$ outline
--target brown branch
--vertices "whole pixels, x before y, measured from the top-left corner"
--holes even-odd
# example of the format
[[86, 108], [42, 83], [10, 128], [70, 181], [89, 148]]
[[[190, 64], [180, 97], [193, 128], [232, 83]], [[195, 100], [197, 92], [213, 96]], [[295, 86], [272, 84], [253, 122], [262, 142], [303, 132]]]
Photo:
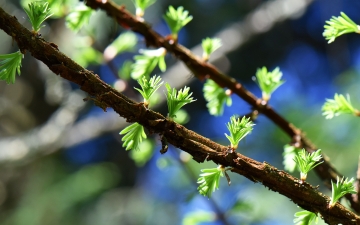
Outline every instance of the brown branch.
[[[297, 148], [305, 148], [309, 153], [316, 151], [318, 148], [308, 140], [303, 132], [279, 114], [269, 105], [255, 96], [233, 78], [226, 75], [221, 72], [211, 64], [208, 63], [196, 56], [188, 49], [181, 45], [170, 40], [170, 41], [153, 30], [150, 25], [136, 17], [126, 10], [124, 6], [119, 6], [109, 0], [105, 1], [97, 0], [87, 0], [86, 5], [94, 9], [99, 8], [107, 12], [107, 14], [115, 19], [123, 27], [132, 29], [134, 31], [144, 36], [146, 42], [148, 46], [159, 47], [163, 47], [165, 48], [183, 62], [188, 68], [198, 79], [202, 80], [209, 78], [215, 81], [220, 87], [226, 87], [236, 94], [252, 106], [254, 109], [263, 114], [276, 124], [280, 128], [291, 138], [293, 143], [297, 143]], [[331, 180], [336, 180], [338, 176], [343, 177], [333, 166], [327, 156], [323, 154], [324, 163], [321, 164], [314, 169], [318, 175], [323, 181], [327, 187], [331, 189]], [[354, 202], [350, 194], [345, 196], [350, 202], [352, 207], [356, 212], [360, 213], [360, 205], [358, 202]]]
[[304, 209], [321, 214], [325, 221], [330, 224], [360, 224], [360, 218], [340, 204], [338, 203], [330, 209], [328, 208], [329, 198], [307, 183], [299, 184], [298, 180], [287, 173], [279, 170], [266, 163], [261, 163], [238, 153], [226, 154], [227, 147], [218, 144], [172, 121], [168, 120], [162, 115], [156, 112], [147, 109], [140, 103], [134, 102], [115, 90], [109, 85], [105, 83], [94, 73], [83, 68], [59, 51], [55, 45], [44, 40], [36, 36], [20, 24], [15, 17], [8, 14], [0, 7], [0, 27], [17, 42], [18, 46], [22, 52], [28, 51], [36, 58], [44, 63], [56, 74], [79, 85], [81, 89], [88, 93], [102, 106], [112, 107], [119, 115], [125, 118], [130, 122], [137, 122], [141, 124], [151, 132], [162, 134], [171, 144], [189, 153], [197, 162], [202, 162], [206, 159], [225, 166], [232, 168], [232, 172], [240, 174], [255, 182], [260, 182], [265, 186], [274, 191], [286, 196]]

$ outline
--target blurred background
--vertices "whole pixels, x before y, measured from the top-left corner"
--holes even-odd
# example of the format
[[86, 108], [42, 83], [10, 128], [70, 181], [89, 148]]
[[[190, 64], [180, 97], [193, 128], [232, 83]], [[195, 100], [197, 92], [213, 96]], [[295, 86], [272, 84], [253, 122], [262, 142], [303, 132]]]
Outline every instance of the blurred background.
[[[213, 162], [198, 164], [188, 155], [171, 146], [166, 154], [160, 155], [161, 144], [157, 135], [150, 135], [137, 151], [125, 151], [118, 133], [128, 124], [109, 108], [106, 113], [91, 101], [83, 101], [87, 96], [77, 86], [53, 74], [49, 69], [26, 53], [22, 65], [20, 77], [16, 77], [15, 84], [0, 83], [0, 223], [7, 225], [76, 224], [93, 225], [182, 224], [186, 225], [205, 224], [214, 225], [227, 224], [280, 225], [293, 223], [294, 213], [301, 210], [286, 198], [240, 176], [231, 174], [231, 186], [227, 185], [226, 179], [221, 180], [220, 189], [209, 199], [198, 194], [196, 181], [201, 169], [217, 167]], [[145, 12], [145, 18], [161, 35], [168, 35], [169, 31], [162, 17], [171, 3], [174, 7], [183, 6], [194, 18], [180, 33], [178, 41], [201, 57], [200, 41], [207, 37], [220, 37], [224, 45], [211, 56], [210, 61], [227, 74], [235, 78], [260, 98], [261, 92], [252, 79], [257, 69], [263, 66], [273, 69], [279, 66], [286, 81], [272, 96], [270, 103], [281, 115], [306, 132], [307, 136], [328, 156], [339, 172], [348, 177], [356, 177], [360, 141], [358, 137], [360, 129], [355, 118], [347, 115], [327, 121], [321, 114], [321, 107], [326, 98], [333, 98], [335, 93], [350, 95], [355, 106], [360, 107], [359, 95], [360, 65], [360, 37], [355, 34], [344, 35], [329, 45], [322, 35], [325, 21], [344, 12], [357, 23], [360, 24], [360, 1], [346, 0], [175, 0], [158, 0]], [[140, 49], [146, 48], [143, 37], [136, 35], [137, 45], [112, 55], [108, 47], [122, 34], [126, 32], [103, 12], [93, 12], [89, 24], [76, 34], [65, 25], [65, 17], [79, 2], [74, 0], [52, 0], [51, 5], [54, 15], [40, 32], [46, 40], [56, 43], [62, 51], [82, 65], [98, 74], [105, 81], [135, 100], [142, 101], [133, 88], [139, 85], [128, 77], [133, 59]], [[251, 107], [236, 96], [232, 96], [233, 106], [226, 107], [222, 116], [216, 117], [209, 115], [202, 92], [203, 82], [195, 79], [183, 65], [169, 54], [166, 58], [167, 71], [163, 73], [156, 69], [152, 74], [159, 74], [174, 87], [189, 86], [198, 102], [184, 106], [188, 117], [185, 126], [221, 144], [228, 145], [224, 135], [227, 130], [225, 124], [233, 114], [243, 115], [251, 112]], [[251, 135], [241, 142], [238, 151], [261, 162], [265, 161], [283, 170], [283, 145], [290, 143], [290, 138], [261, 114]], [[0, 6], [30, 29], [30, 24], [22, 8], [30, 1], [0, 1]], [[0, 55], [18, 50], [16, 43], [0, 30]], [[154, 109], [166, 115], [168, 107], [164, 103], [164, 94], [160, 90]], [[312, 171], [307, 181], [313, 185], [320, 185], [320, 190], [327, 195], [331, 194]], [[135, 11], [131, 0], [115, 1], [125, 5], [130, 12]]]

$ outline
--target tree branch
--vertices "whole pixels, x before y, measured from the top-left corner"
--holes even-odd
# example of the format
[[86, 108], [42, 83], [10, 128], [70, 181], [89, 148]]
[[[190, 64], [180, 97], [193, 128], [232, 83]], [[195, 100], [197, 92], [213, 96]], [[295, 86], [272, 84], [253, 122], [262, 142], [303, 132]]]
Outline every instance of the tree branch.
[[[152, 29], [150, 25], [136, 17], [126, 10], [124, 6], [119, 6], [110, 0], [105, 1], [97, 0], [87, 0], [86, 5], [94, 9], [102, 9], [110, 16], [116, 20], [119, 24], [125, 28], [129, 28], [138, 33], [143, 35], [148, 46], [159, 47], [163, 47], [182, 61], [188, 68], [199, 80], [203, 80], [209, 78], [215, 81], [219, 86], [228, 88], [235, 94], [236, 94], [248, 103], [260, 113], [262, 113], [272, 121], [288, 135], [291, 139], [292, 144], [299, 148], [305, 148], [310, 154], [318, 149], [305, 135], [301, 130], [288, 121], [274, 110], [270, 105], [255, 96], [250, 92], [241, 84], [234, 79], [226, 75], [221, 72], [211, 64], [206, 62], [195, 55], [188, 49], [181, 45], [165, 38]], [[315, 170], [318, 175], [323, 181], [327, 187], [331, 189], [331, 180], [336, 180], [338, 176], [343, 177], [334, 167], [327, 156], [322, 153], [324, 162], [315, 168]], [[359, 202], [354, 202], [351, 195], [347, 193], [346, 197], [350, 202], [351, 206], [356, 212], [360, 213], [360, 206]]]
[[265, 162], [261, 163], [238, 153], [227, 154], [227, 147], [218, 144], [170, 120], [168, 120], [161, 114], [145, 108], [142, 104], [131, 100], [102, 81], [99, 76], [81, 67], [57, 49], [56, 45], [36, 36], [20, 24], [15, 17], [8, 14], [0, 7], [0, 28], [2, 29], [16, 41], [19, 47], [22, 52], [28, 51], [36, 58], [44, 63], [56, 74], [79, 85], [81, 89], [91, 95], [103, 107], [111, 107], [121, 116], [127, 119], [128, 122], [137, 122], [141, 124], [151, 132], [162, 134], [171, 144], [191, 154], [196, 161], [201, 162], [205, 160], [211, 160], [216, 163], [232, 168], [232, 172], [240, 174], [255, 182], [260, 182], [270, 189], [290, 198], [293, 202], [305, 209], [316, 213], [320, 213], [326, 222], [330, 224], [360, 224], [360, 218], [340, 204], [338, 203], [329, 210], [328, 203], [330, 199], [319, 192], [313, 187], [306, 183], [300, 184], [297, 179], [288, 174], [273, 167]]

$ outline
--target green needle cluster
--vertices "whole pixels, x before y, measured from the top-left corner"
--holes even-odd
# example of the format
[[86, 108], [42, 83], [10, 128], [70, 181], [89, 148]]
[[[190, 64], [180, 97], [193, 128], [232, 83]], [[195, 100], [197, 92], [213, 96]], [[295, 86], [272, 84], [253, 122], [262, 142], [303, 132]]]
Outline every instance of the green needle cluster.
[[304, 148], [302, 150], [296, 154], [294, 160], [296, 163], [300, 172], [300, 176], [301, 182], [305, 181], [307, 177], [308, 172], [323, 162], [324, 161], [319, 161], [322, 159], [321, 150], [319, 149], [316, 151], [311, 153], [307, 153]]
[[188, 11], [184, 10], [185, 9], [181, 6], [176, 9], [172, 6], [169, 6], [167, 13], [163, 16], [171, 31], [172, 37], [175, 39], [173, 40], [177, 40], [178, 34], [181, 29], [188, 23], [193, 19], [193, 17], [188, 15], [189, 13]]
[[323, 33], [323, 35], [328, 42], [329, 43], [330, 43], [334, 42], [336, 38], [344, 34], [349, 33], [355, 32], [356, 33], [360, 33], [360, 26], [358, 25], [348, 17], [345, 13], [341, 12], [341, 16], [337, 17], [333, 16], [329, 21], [326, 21], [326, 25], [324, 26], [325, 30]]
[[350, 97], [348, 94], [346, 99], [345, 96], [340, 94], [340, 95], [336, 93], [334, 97], [334, 99], [326, 99], [326, 101], [322, 108], [323, 114], [324, 115], [326, 119], [331, 119], [336, 116], [338, 116], [342, 114], [357, 114], [358, 110], [354, 108], [352, 104], [351, 105]]
[[242, 117], [242, 119], [238, 118], [235, 115], [230, 118], [230, 122], [226, 125], [230, 133], [230, 135], [225, 134], [225, 135], [229, 141], [230, 141], [231, 145], [230, 147], [234, 150], [236, 150], [241, 139], [242, 139], [252, 131], [254, 125], [250, 118]]
[[351, 194], [355, 194], [357, 193], [353, 184], [354, 180], [352, 177], [349, 181], [347, 177], [344, 181], [344, 176], [340, 181], [339, 177], [337, 177], [337, 181], [335, 184], [332, 180], [331, 182], [332, 186], [332, 194], [331, 201], [329, 204], [329, 208], [333, 207], [340, 198], [349, 193]]
[[38, 33], [41, 28], [44, 26], [40, 25], [48, 18], [52, 15], [51, 10], [48, 6], [49, 6], [49, 3], [48, 2], [40, 1], [36, 1], [34, 2], [29, 3], [29, 8], [24, 8], [24, 9], [28, 16], [32, 25], [34, 34], [35, 33]]
[[23, 54], [19, 51], [16, 52], [8, 54], [0, 55], [0, 80], [5, 80], [8, 84], [16, 82], [15, 81], [15, 79], [16, 73], [20, 75], [20, 69], [23, 56]]

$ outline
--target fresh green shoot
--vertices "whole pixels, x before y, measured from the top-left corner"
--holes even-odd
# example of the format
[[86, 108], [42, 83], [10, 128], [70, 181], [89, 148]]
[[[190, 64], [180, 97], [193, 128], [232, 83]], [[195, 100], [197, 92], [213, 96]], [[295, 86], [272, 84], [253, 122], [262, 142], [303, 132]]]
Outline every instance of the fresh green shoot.
[[221, 47], [222, 43], [221, 44], [221, 39], [217, 38], [209, 38], [209, 37], [207, 38], [202, 40], [202, 47], [204, 52], [203, 53], [203, 58], [205, 61], [209, 60], [211, 54], [216, 50]]
[[278, 87], [284, 83], [284, 80], [281, 80], [282, 74], [278, 67], [276, 68], [271, 72], [268, 71], [266, 67], [262, 67], [257, 70], [256, 75], [256, 80], [262, 92], [262, 96], [263, 100], [267, 101], [270, 99], [271, 95]]
[[253, 126], [256, 125], [249, 119], [251, 118], [247, 118], [244, 116], [241, 120], [234, 115], [230, 118], [230, 122], [226, 125], [230, 133], [230, 135], [225, 134], [226, 138], [230, 141], [231, 145], [229, 146], [234, 150], [236, 150], [240, 141], [241, 140], [253, 130]]
[[344, 177], [340, 180], [338, 176], [336, 184], [331, 181], [332, 187], [332, 195], [331, 200], [329, 204], [329, 208], [333, 207], [340, 198], [349, 193], [351, 194], [355, 194], [357, 193], [355, 188], [353, 184], [354, 180], [354, 178], [351, 178], [349, 181], [347, 177], [344, 181]]
[[341, 114], [352, 114], [359, 115], [359, 111], [352, 106], [349, 95], [348, 94], [346, 99], [343, 95], [335, 93], [334, 99], [326, 99], [326, 101], [322, 108], [323, 114], [321, 115], [324, 115], [326, 119], [331, 119], [335, 116], [339, 116]]
[[66, 17], [66, 26], [68, 27], [75, 32], [78, 32], [85, 24], [89, 22], [90, 17], [93, 11], [92, 9], [88, 7], [83, 4], [80, 4], [71, 11]]
[[329, 44], [335, 41], [336, 38], [344, 34], [349, 33], [355, 32], [356, 33], [360, 33], [360, 26], [358, 25], [348, 17], [345, 13], [341, 12], [341, 16], [337, 17], [333, 16], [329, 21], [326, 21], [326, 25], [324, 26], [325, 30], [323, 33], [323, 35], [328, 42]]
[[137, 123], [134, 123], [126, 127], [118, 134], [123, 135], [124, 135], [122, 139], [123, 143], [123, 147], [127, 148], [125, 149], [128, 150], [135, 149], [135, 150], [139, 149], [139, 146], [143, 139], [144, 137], [144, 139], [147, 137], [144, 131], [144, 130], [143, 126]]
[[213, 81], [214, 80], [208, 79], [204, 85], [203, 90], [205, 100], [209, 103], [206, 105], [211, 115], [218, 116], [222, 115], [224, 110], [224, 105], [231, 106], [232, 104], [232, 100], [230, 96], [225, 93], [227, 92]]
[[322, 159], [321, 150], [322, 149], [318, 149], [317, 151], [311, 153], [307, 153], [304, 148], [303, 150], [299, 151], [297, 155], [296, 154], [294, 160], [300, 172], [300, 175], [301, 183], [305, 181], [307, 177], [308, 172], [323, 162], [324, 161], [319, 161]]
[[131, 77], [136, 80], [143, 76], [145, 76], [149, 77], [151, 72], [155, 69], [155, 68], [157, 64], [159, 68], [162, 72], [166, 71], [166, 65], [165, 61], [166, 49], [164, 48], [158, 48], [160, 49], [152, 50], [140, 50], [140, 53], [144, 54], [142, 55], [138, 55], [134, 56], [135, 62], [133, 65], [132, 70]]
[[16, 74], [20, 75], [20, 71], [21, 63], [23, 56], [23, 54], [19, 51], [16, 52], [8, 54], [0, 55], [0, 80], [4, 80], [8, 83], [6, 84], [14, 83]]
[[143, 17], [144, 15], [145, 10], [150, 6], [156, 2], [156, 0], [133, 0], [136, 10], [136, 16], [139, 17]]
[[185, 9], [181, 6], [179, 7], [175, 10], [173, 6], [169, 6], [169, 8], [167, 12], [163, 17], [168, 25], [171, 31], [172, 38], [176, 41], [177, 40], [179, 31], [188, 23], [193, 19], [193, 17], [188, 15], [189, 13], [188, 11], [184, 10]]
[[167, 83], [166, 82], [165, 86], [167, 90], [167, 96], [166, 94], [168, 109], [168, 117], [171, 118], [175, 118], [176, 116], [177, 111], [185, 105], [195, 101], [192, 96], [191, 98], [192, 93], [189, 94], [190, 88], [185, 86], [184, 88], [177, 91], [175, 88], [171, 88], [169, 84]]
[[294, 214], [295, 218], [293, 221], [295, 225], [311, 225], [314, 220], [317, 225], [318, 219], [318, 218], [316, 214], [312, 212], [305, 210], [297, 212]]
[[132, 32], [124, 32], [117, 37], [104, 51], [104, 57], [106, 61], [110, 61], [114, 58], [119, 54], [125, 52], [132, 52], [137, 44], [137, 39], [136, 35]]
[[[48, 7], [51, 8], [51, 12], [53, 13], [52, 18], [62, 18], [66, 16], [71, 8], [74, 8], [74, 3], [80, 1], [70, 0], [40, 0], [44, 2], [46, 2], [45, 1], [49, 3]], [[20, 0], [20, 3], [23, 8], [27, 7], [29, 3], [34, 2], [34, 0]]]
[[285, 145], [284, 148], [283, 156], [284, 158], [283, 162], [284, 168], [286, 171], [293, 172], [296, 168], [296, 164], [294, 160], [295, 157], [300, 150], [300, 149], [297, 148], [293, 146], [289, 145]]
[[200, 177], [197, 182], [199, 185], [198, 189], [200, 194], [209, 198], [210, 198], [212, 194], [215, 190], [219, 188], [219, 184], [220, 178], [224, 176], [225, 169], [224, 167], [220, 165], [219, 167], [210, 169], [202, 169], [201, 172]]
[[52, 15], [51, 10], [48, 6], [50, 4], [47, 2], [40, 1], [37, 1], [29, 3], [29, 8], [24, 8], [24, 9], [28, 16], [32, 25], [33, 31], [35, 34], [39, 32], [39, 30], [45, 25], [41, 25], [44, 21]]
[[137, 80], [141, 87], [141, 89], [135, 88], [136, 90], [140, 92], [144, 99], [144, 106], [147, 107], [149, 106], [150, 102], [150, 98], [154, 93], [154, 92], [158, 90], [158, 89], [163, 83], [161, 80], [160, 76], [154, 76], [148, 80], [144, 75], [143, 77]]

